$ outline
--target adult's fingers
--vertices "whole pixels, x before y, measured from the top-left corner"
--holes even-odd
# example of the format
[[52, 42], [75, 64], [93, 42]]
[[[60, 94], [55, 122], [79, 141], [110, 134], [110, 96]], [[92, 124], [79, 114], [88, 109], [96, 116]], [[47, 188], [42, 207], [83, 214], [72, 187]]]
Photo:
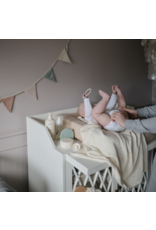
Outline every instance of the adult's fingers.
[[121, 107], [121, 109], [129, 113], [133, 113], [135, 111], [132, 109], [126, 109], [128, 108]]
[[113, 114], [112, 117], [114, 119], [118, 118], [122, 116], [124, 116], [119, 112], [117, 112]]

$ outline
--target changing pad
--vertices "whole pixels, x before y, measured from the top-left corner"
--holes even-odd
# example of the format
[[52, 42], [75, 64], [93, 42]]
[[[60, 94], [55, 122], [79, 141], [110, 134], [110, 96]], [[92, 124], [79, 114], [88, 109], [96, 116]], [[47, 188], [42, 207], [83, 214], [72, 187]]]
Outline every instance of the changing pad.
[[[66, 129], [64, 128], [69, 128], [73, 130], [75, 138], [81, 141], [82, 141], [81, 134], [80, 135], [80, 130], [82, 126], [86, 125], [86, 123], [82, 121], [77, 118], [77, 113], [73, 114], [60, 114], [58, 115], [62, 115], [64, 119], [63, 120], [63, 128]], [[156, 139], [156, 134], [150, 133], [144, 133], [144, 134], [147, 144], [153, 140]], [[55, 118], [56, 120], [56, 117]]]

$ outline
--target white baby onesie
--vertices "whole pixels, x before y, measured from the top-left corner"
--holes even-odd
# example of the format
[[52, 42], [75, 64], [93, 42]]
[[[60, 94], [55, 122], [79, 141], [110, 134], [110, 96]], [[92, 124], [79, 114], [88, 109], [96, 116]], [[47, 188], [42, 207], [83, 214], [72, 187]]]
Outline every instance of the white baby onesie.
[[[111, 116], [112, 113], [116, 111], [119, 112], [119, 110], [113, 110], [113, 109], [115, 106], [117, 102], [117, 96], [116, 94], [112, 94], [110, 99], [106, 107], [106, 109], [107, 110], [103, 111]], [[92, 106], [91, 105], [90, 100], [89, 98], [85, 98], [84, 100], [85, 112], [85, 120], [88, 121], [89, 121], [93, 119], [97, 124], [97, 121], [92, 118], [91, 114], [92, 110]], [[107, 126], [103, 126], [105, 127], [103, 128], [107, 130], [119, 132], [124, 130], [125, 129], [121, 127], [118, 123], [111, 121]]]

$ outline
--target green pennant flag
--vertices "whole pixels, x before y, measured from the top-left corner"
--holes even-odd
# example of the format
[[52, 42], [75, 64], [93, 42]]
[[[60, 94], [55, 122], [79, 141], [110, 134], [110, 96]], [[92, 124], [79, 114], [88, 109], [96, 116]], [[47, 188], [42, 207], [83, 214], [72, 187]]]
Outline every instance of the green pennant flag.
[[55, 76], [53, 72], [53, 69], [51, 69], [45, 74], [44, 78], [46, 78], [55, 82], [56, 82], [56, 80]]

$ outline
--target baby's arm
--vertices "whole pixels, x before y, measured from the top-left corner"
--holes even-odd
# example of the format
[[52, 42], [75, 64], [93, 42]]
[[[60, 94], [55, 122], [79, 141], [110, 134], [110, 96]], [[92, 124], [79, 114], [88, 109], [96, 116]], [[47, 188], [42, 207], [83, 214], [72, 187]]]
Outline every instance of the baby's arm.
[[90, 121], [92, 118], [91, 114], [92, 110], [92, 105], [91, 107], [90, 99], [89, 98], [85, 98], [84, 101], [85, 116], [85, 120], [88, 121]]
[[87, 97], [86, 96], [84, 93], [82, 96], [82, 98], [84, 101], [85, 116], [85, 120], [88, 121], [90, 121], [92, 118], [91, 114], [92, 110], [92, 105], [91, 107], [90, 99]]

